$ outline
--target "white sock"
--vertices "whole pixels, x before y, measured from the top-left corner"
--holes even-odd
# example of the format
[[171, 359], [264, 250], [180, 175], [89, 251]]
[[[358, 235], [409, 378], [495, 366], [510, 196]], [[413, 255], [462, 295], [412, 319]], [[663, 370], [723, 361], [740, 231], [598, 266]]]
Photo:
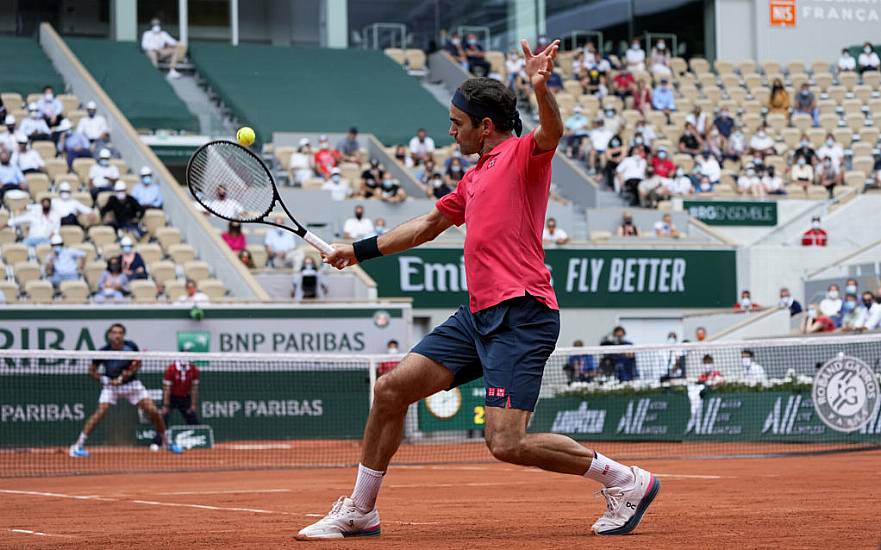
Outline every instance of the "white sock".
[[85, 433], [81, 432], [75, 445], [75, 447], [79, 448], [83, 447], [88, 436]]
[[367, 468], [359, 464], [357, 477], [354, 490], [351, 497], [356, 508], [362, 512], [370, 512], [375, 508], [375, 504], [380, 487], [385, 473]]
[[613, 487], [626, 488], [631, 486], [636, 481], [631, 469], [621, 464], [602, 455], [598, 452], [595, 452], [596, 456], [592, 461], [589, 468], [583, 476], [600, 483], [605, 487]]

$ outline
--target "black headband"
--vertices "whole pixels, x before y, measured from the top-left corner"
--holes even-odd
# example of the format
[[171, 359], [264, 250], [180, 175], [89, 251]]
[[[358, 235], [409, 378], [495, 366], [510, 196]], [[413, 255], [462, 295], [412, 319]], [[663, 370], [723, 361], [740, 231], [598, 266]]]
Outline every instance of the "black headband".
[[469, 101], [460, 90], [456, 90], [450, 103], [469, 115], [480, 119], [489, 118], [497, 125], [501, 125], [505, 123], [510, 123], [518, 137], [522, 134], [522, 122], [520, 118], [519, 113], [516, 109], [511, 113], [506, 112], [497, 107]]

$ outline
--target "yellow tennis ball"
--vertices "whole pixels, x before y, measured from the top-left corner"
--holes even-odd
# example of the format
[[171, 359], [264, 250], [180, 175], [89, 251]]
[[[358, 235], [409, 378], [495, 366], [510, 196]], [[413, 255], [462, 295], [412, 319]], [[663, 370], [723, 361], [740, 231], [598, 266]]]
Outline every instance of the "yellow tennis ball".
[[255, 133], [253, 129], [249, 127], [241, 127], [237, 132], [236, 136], [238, 143], [244, 146], [250, 146], [254, 142], [256, 137]]

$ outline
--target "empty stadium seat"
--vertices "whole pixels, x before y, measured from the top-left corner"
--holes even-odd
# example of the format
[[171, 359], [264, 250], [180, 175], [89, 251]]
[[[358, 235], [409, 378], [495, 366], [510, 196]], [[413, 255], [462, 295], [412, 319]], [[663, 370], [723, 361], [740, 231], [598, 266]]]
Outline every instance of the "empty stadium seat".
[[57, 151], [55, 145], [52, 141], [42, 140], [32, 141], [31, 146], [40, 156], [44, 162], [55, 159]]
[[11, 280], [8, 280], [0, 278], [0, 290], [4, 295], [6, 304], [13, 303], [18, 300], [17, 299], [19, 292], [19, 288], [16, 282]]
[[49, 191], [50, 185], [50, 179], [46, 174], [40, 173], [29, 173], [25, 175], [25, 181], [30, 195], [35, 201], [39, 201], [40, 195]]
[[384, 53], [398, 64], [403, 65], [406, 59], [404, 50], [397, 48], [385, 48]]
[[7, 209], [13, 214], [17, 214], [24, 210], [30, 202], [30, 198], [28, 194], [24, 192], [15, 190], [5, 192], [3, 197], [3, 201]]
[[138, 244], [135, 249], [141, 256], [145, 263], [148, 267], [162, 259], [163, 253], [160, 246], [154, 243], [146, 243], [142, 244]]
[[86, 263], [83, 270], [84, 277], [91, 291], [93, 292], [97, 291], [97, 285], [102, 274], [106, 269], [107, 264], [106, 261], [94, 260]]
[[413, 71], [421, 71], [425, 69], [426, 63], [426, 57], [424, 52], [419, 49], [406, 49], [405, 55], [408, 68]]
[[161, 227], [156, 230], [156, 237], [163, 250], [167, 253], [171, 245], [178, 244], [182, 241], [181, 234], [177, 228], [169, 227]]
[[67, 174], [69, 172], [67, 163], [61, 159], [53, 159], [45, 161], [44, 170], [51, 180], [59, 183], [57, 179], [59, 176]]
[[154, 263], [150, 268], [150, 274], [153, 280], [158, 284], [165, 284], [170, 280], [176, 277], [176, 268], [174, 262], [163, 260]]
[[117, 237], [116, 232], [112, 227], [104, 225], [97, 225], [89, 228], [88, 232], [89, 238], [95, 245], [99, 250], [105, 245], [116, 242]]
[[2, 252], [2, 260], [8, 265], [14, 265], [20, 262], [26, 261], [28, 257], [28, 252], [27, 248], [24, 244], [12, 242], [8, 244], [3, 245]]
[[9, 92], [0, 93], [0, 99], [7, 108], [8, 109], [16, 109], [20, 108], [24, 103], [22, 96], [18, 93]]
[[185, 276], [198, 282], [209, 277], [210, 275], [210, 267], [207, 262], [195, 260], [184, 263], [184, 270]]
[[88, 175], [91, 168], [95, 163], [94, 159], [88, 158], [77, 158], [73, 160], [72, 167], [73, 172], [78, 176], [81, 181], [88, 182]]
[[158, 289], [155, 283], [150, 280], [133, 280], [130, 284], [131, 295], [135, 303], [151, 303], [156, 302]]
[[1, 247], [7, 244], [14, 243], [16, 239], [15, 230], [11, 227], [3, 227], [0, 231], [0, 247]]
[[142, 224], [145, 229], [150, 235], [155, 236], [158, 229], [166, 225], [166, 218], [164, 213], [162, 210], [154, 209], [147, 209], [142, 219]]
[[92, 243], [86, 242], [82, 242], [71, 247], [82, 251], [86, 253], [84, 260], [87, 263], [92, 261], [96, 259], [97, 255], [96, 249]]
[[14, 276], [20, 287], [24, 287], [29, 281], [38, 280], [40, 277], [41, 273], [39, 264], [33, 261], [18, 261], [13, 266]]
[[224, 298], [226, 294], [226, 290], [224, 284], [218, 279], [209, 278], [197, 282], [198, 289], [206, 294], [212, 300], [218, 300]]
[[59, 233], [63, 240], [65, 246], [72, 246], [84, 242], [85, 233], [81, 227], [74, 225], [65, 225], [60, 228]]
[[268, 254], [264, 245], [253, 244], [246, 247], [246, 248], [251, 255], [254, 265], [256, 269], [261, 269], [265, 268], [268, 260]]
[[35, 303], [42, 304], [52, 303], [55, 290], [49, 281], [39, 280], [29, 280], [23, 285], [28, 301]]
[[89, 299], [90, 291], [88, 284], [84, 281], [80, 280], [70, 280], [66, 281], [62, 281], [59, 286], [59, 290], [61, 294], [61, 303], [78, 304], [87, 303]]
[[181, 279], [170, 279], [165, 284], [165, 293], [169, 300], [173, 302], [185, 293], [185, 280]]
[[173, 261], [178, 264], [184, 264], [195, 259], [195, 251], [193, 247], [187, 244], [180, 243], [169, 246], [167, 252]]

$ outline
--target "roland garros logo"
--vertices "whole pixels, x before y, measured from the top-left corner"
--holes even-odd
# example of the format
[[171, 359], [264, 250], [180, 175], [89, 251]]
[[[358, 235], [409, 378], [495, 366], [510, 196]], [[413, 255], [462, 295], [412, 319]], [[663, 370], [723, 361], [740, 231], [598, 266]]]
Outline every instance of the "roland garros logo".
[[836, 358], [831, 360], [821, 367], [815, 378], [812, 393], [814, 407], [821, 420], [832, 429], [841, 432], [853, 432], [865, 426], [870, 420], [879, 403], [879, 382], [873, 370], [860, 359], [839, 354]]

